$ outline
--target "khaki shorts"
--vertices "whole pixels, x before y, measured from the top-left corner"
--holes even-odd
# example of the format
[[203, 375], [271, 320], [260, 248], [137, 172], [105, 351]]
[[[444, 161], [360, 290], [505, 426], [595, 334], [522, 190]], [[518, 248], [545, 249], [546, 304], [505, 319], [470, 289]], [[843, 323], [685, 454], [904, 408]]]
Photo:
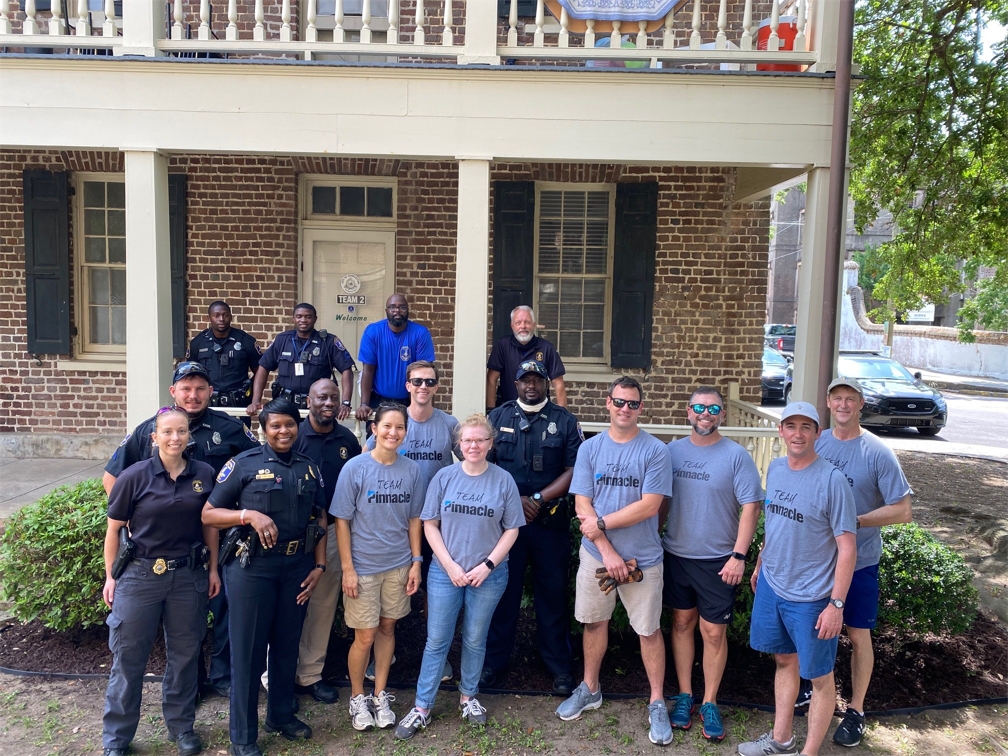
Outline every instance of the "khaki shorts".
[[643, 582], [621, 585], [607, 595], [600, 590], [595, 573], [596, 569], [603, 567], [603, 563], [593, 557], [582, 545], [580, 549], [580, 564], [576, 578], [575, 617], [577, 621], [586, 624], [609, 620], [616, 605], [617, 594], [627, 612], [632, 629], [640, 636], [650, 636], [659, 629], [662, 606], [663, 575], [661, 564], [643, 569]]
[[410, 564], [373, 575], [358, 575], [358, 599], [351, 598], [343, 593], [346, 626], [356, 629], [369, 629], [377, 627], [381, 617], [398, 620], [410, 613], [410, 597], [406, 595], [406, 589]]

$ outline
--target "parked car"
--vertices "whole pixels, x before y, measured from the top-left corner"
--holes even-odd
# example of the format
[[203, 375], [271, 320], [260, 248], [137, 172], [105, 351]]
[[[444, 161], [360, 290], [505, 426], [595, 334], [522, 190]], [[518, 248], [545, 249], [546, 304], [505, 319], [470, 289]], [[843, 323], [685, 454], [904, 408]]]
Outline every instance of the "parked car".
[[921, 435], [930, 436], [937, 435], [947, 422], [947, 405], [941, 393], [922, 382], [919, 374], [913, 375], [901, 364], [876, 353], [856, 352], [840, 352], [837, 372], [844, 377], [857, 379], [863, 388], [865, 401], [860, 420], [862, 426], [873, 428], [915, 427]]
[[776, 350], [764, 347], [762, 365], [761, 387], [762, 401], [775, 400], [782, 401], [786, 403], [790, 400], [792, 387], [793, 365], [785, 356]]
[[793, 356], [794, 352], [796, 332], [796, 326], [791, 324], [766, 324], [764, 327], [764, 346], [789, 356]]

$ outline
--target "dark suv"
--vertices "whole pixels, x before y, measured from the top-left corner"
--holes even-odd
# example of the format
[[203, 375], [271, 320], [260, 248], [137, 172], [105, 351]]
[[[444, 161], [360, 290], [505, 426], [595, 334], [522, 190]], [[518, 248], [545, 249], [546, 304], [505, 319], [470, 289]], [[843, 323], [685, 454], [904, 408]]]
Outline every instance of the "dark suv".
[[860, 423], [863, 427], [878, 428], [915, 427], [921, 435], [934, 436], [945, 426], [947, 418], [947, 406], [941, 393], [925, 384], [899, 363], [875, 353], [863, 352], [840, 352], [837, 370], [840, 376], [857, 379], [863, 389], [865, 403], [861, 413]]

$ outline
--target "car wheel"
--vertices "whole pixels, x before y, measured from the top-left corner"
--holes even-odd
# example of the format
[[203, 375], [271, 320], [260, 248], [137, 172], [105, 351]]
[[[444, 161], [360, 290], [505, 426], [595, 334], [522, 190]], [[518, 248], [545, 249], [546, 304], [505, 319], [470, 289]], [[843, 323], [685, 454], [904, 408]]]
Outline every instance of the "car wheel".
[[941, 428], [931, 427], [918, 427], [917, 430], [921, 435], [930, 437], [935, 436], [940, 432]]
[[783, 400], [785, 404], [790, 403], [791, 399], [792, 391], [792, 387], [788, 386], [784, 391]]

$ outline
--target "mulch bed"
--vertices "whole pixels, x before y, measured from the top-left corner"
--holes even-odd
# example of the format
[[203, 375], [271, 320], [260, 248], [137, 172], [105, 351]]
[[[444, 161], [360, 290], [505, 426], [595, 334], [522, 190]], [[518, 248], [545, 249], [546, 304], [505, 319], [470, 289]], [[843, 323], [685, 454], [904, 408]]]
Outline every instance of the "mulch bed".
[[[1008, 634], [1001, 625], [981, 615], [967, 633], [954, 637], [925, 636], [918, 639], [898, 639], [892, 630], [878, 633], [875, 644], [876, 666], [868, 696], [870, 709], [886, 710], [1008, 695], [1008, 685], [1003, 676], [1008, 667]], [[36, 622], [0, 628], [0, 667], [45, 672], [108, 674], [111, 659], [105, 625], [74, 633], [57, 633]], [[724, 701], [773, 705], [773, 659], [743, 646], [731, 645], [720, 696]], [[601, 676], [602, 689], [609, 694], [645, 695], [648, 687], [635, 635], [621, 638], [612, 633]], [[530, 609], [523, 609], [512, 667], [502, 684], [504, 689], [528, 692], [548, 691], [553, 682], [541, 663], [536, 648], [534, 618]], [[389, 677], [392, 686], [415, 686], [422, 654], [425, 625], [418, 598], [414, 598], [413, 612], [398, 623], [396, 658]], [[353, 634], [338, 629], [332, 634], [324, 678], [338, 682], [346, 678], [346, 656]], [[846, 701], [850, 690], [850, 643], [841, 636], [836, 671], [838, 697]], [[162, 674], [165, 657], [163, 638], [158, 638], [152, 651], [147, 673]], [[460, 665], [461, 644], [457, 638], [448, 656], [457, 676]], [[666, 693], [678, 692], [670, 655], [667, 660]], [[701, 666], [694, 665], [694, 691], [703, 690]], [[580, 668], [580, 636], [573, 637], [576, 673]], [[697, 650], [703, 647], [698, 633]]]

